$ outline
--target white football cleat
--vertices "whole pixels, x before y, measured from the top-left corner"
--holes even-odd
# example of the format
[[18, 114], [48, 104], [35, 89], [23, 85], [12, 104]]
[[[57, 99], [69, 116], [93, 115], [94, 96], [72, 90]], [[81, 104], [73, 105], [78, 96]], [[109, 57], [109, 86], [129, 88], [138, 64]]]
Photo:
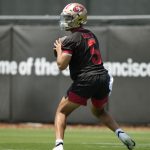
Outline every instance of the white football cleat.
[[135, 146], [136, 145], [134, 141], [124, 132], [121, 130], [117, 132], [118, 138], [126, 145], [129, 150], [132, 150]]
[[53, 150], [64, 150], [63, 147], [63, 145], [61, 144], [53, 148]]

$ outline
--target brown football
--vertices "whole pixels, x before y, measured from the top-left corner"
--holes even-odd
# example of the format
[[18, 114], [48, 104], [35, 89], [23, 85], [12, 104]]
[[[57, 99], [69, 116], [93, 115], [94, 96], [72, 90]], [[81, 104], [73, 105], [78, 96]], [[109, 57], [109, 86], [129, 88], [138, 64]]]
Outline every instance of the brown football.
[[[67, 36], [62, 36], [64, 37], [59, 38], [61, 42], [63, 42]], [[57, 53], [55, 49], [54, 52], [54, 56], [57, 57]]]

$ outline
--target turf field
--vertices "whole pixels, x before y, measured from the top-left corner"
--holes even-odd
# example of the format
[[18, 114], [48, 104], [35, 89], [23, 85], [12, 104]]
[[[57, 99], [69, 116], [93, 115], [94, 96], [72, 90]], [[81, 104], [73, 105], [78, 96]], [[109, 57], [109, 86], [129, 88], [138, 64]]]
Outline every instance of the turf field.
[[[32, 128], [14, 128], [8, 127], [10, 128], [2, 128], [4, 127], [0, 128], [0, 150], [50, 150], [53, 148], [54, 144], [54, 129], [53, 127], [47, 128], [40, 128], [36, 127]], [[71, 127], [69, 126], [66, 131], [65, 140], [65, 145], [64, 143], [65, 150], [126, 150], [126, 147], [124, 147], [112, 132], [107, 129], [103, 127], [79, 127], [81, 126], [75, 127]], [[146, 128], [147, 129], [137, 128], [124, 128], [126, 132], [128, 130], [129, 135], [131, 135], [135, 140], [137, 144], [135, 150], [150, 150], [150, 129]]]

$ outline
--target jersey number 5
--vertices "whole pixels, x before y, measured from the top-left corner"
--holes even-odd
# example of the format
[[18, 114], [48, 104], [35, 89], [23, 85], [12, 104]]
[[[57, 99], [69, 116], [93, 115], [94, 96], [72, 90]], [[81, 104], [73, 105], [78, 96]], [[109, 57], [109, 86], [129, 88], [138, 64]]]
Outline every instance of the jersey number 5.
[[90, 49], [90, 53], [92, 57], [92, 59], [91, 59], [93, 64], [101, 64], [102, 62], [102, 60], [101, 55], [99, 50], [95, 49], [95, 47], [94, 47], [96, 42], [95, 39], [91, 38], [92, 39], [88, 39], [88, 46]]

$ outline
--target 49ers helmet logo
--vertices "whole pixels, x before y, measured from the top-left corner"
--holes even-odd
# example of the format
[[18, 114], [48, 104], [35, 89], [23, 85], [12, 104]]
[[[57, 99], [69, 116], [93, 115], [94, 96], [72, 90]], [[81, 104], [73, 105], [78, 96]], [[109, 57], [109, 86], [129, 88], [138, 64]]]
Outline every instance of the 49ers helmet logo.
[[74, 12], [81, 12], [85, 9], [81, 6], [75, 6], [73, 9]]
[[87, 11], [85, 7], [81, 4], [77, 3], [71, 3], [67, 5], [63, 10], [60, 16], [60, 26], [61, 28], [66, 30], [67, 31], [68, 31], [75, 28], [81, 27], [81, 25], [86, 24], [87, 20]]

